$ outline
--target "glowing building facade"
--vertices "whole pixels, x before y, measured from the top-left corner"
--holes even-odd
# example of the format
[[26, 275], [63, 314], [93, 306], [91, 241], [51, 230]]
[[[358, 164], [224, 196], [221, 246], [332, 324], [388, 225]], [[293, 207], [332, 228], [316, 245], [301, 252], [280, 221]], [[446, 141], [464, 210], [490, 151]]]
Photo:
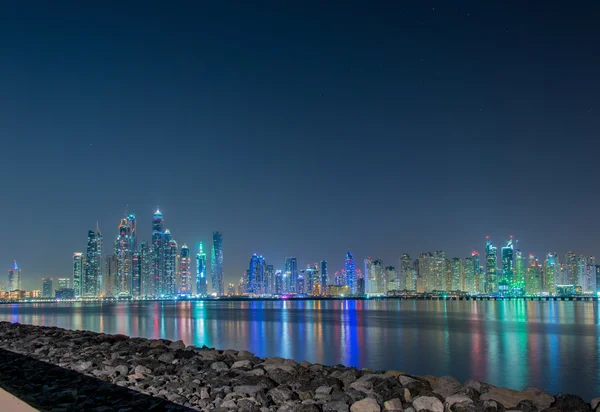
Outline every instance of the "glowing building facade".
[[207, 275], [207, 271], [206, 254], [203, 249], [203, 243], [200, 241], [198, 253], [196, 255], [196, 294], [203, 296], [208, 296]]
[[223, 267], [223, 241], [221, 232], [215, 231], [213, 234], [213, 240], [211, 257], [212, 279], [212, 291], [218, 296], [223, 296], [224, 292]]

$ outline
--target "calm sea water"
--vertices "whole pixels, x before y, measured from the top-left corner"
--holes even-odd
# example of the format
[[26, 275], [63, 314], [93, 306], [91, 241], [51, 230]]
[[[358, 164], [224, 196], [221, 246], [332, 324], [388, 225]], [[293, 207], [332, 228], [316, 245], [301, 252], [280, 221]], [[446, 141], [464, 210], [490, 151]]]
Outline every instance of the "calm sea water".
[[154, 338], [181, 339], [188, 344], [225, 349], [229, 348], [249, 350], [262, 357], [277, 356], [325, 364], [343, 364], [380, 370], [393, 369], [420, 375], [451, 375], [462, 381], [473, 378], [501, 386], [519, 389], [530, 385], [540, 387], [553, 393], [564, 392], [578, 394], [587, 400], [600, 395], [600, 305], [596, 302], [457, 301], [424, 301], [374, 300], [368, 301], [343, 301], [151, 302], [95, 304], [36, 304], [0, 305], [0, 320]]

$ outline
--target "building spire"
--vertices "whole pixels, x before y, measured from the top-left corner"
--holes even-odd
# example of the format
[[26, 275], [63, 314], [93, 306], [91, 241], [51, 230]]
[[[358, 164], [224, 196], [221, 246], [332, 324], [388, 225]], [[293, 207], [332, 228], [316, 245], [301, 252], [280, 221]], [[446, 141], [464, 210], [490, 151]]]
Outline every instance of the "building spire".
[[19, 268], [16, 260], [14, 260], [14, 270], [19, 270]]
[[96, 228], [95, 230], [96, 234], [101, 234], [101, 232], [99, 227], [99, 223], [97, 220]]

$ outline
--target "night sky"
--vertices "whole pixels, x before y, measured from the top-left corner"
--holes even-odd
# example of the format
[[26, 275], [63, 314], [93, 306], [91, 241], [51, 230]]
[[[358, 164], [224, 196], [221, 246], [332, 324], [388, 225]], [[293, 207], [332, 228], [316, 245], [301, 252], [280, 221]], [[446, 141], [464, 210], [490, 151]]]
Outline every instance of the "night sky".
[[238, 280], [254, 251], [280, 269], [286, 255], [297, 256], [300, 266], [326, 258], [332, 272], [342, 267], [345, 252], [350, 249], [361, 263], [366, 256], [381, 257], [385, 264], [397, 265], [400, 254], [443, 249], [451, 256], [468, 256], [474, 248], [482, 252], [487, 234], [498, 244], [514, 234], [525, 253], [574, 252], [599, 255], [598, 204], [600, 105], [600, 2], [583, 2], [393, 1], [385, 2], [247, 1], [183, 2], [30, 2], [3, 3], [0, 13], [0, 115], [3, 234], [0, 238], [0, 283], [6, 285], [6, 274], [15, 258], [23, 269], [25, 289], [41, 288], [40, 277], [71, 275], [73, 251], [84, 251], [87, 233], [98, 220], [109, 250], [125, 209], [137, 214], [141, 241], [150, 238], [152, 212], [159, 206], [176, 241], [196, 247], [199, 240], [209, 245], [213, 229], [223, 231], [226, 282]]

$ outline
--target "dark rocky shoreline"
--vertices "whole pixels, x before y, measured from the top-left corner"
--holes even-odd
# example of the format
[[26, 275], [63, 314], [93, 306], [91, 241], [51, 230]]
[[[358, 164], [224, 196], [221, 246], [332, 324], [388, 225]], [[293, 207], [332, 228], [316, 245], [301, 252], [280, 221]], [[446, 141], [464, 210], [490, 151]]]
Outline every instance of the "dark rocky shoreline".
[[577, 396], [565, 394], [551, 395], [536, 388], [514, 391], [471, 380], [463, 384], [450, 377], [420, 377], [393, 371], [379, 372], [342, 366], [327, 366], [278, 358], [260, 358], [247, 351], [225, 350], [187, 346], [182, 341], [154, 340], [63, 329], [0, 322], [0, 371], [0, 386], [41, 410], [72, 411], [78, 410], [100, 411], [175, 410], [283, 412], [367, 412], [390, 411], [422, 412], [527, 411], [567, 412], [600, 411], [600, 397], [587, 403]]

